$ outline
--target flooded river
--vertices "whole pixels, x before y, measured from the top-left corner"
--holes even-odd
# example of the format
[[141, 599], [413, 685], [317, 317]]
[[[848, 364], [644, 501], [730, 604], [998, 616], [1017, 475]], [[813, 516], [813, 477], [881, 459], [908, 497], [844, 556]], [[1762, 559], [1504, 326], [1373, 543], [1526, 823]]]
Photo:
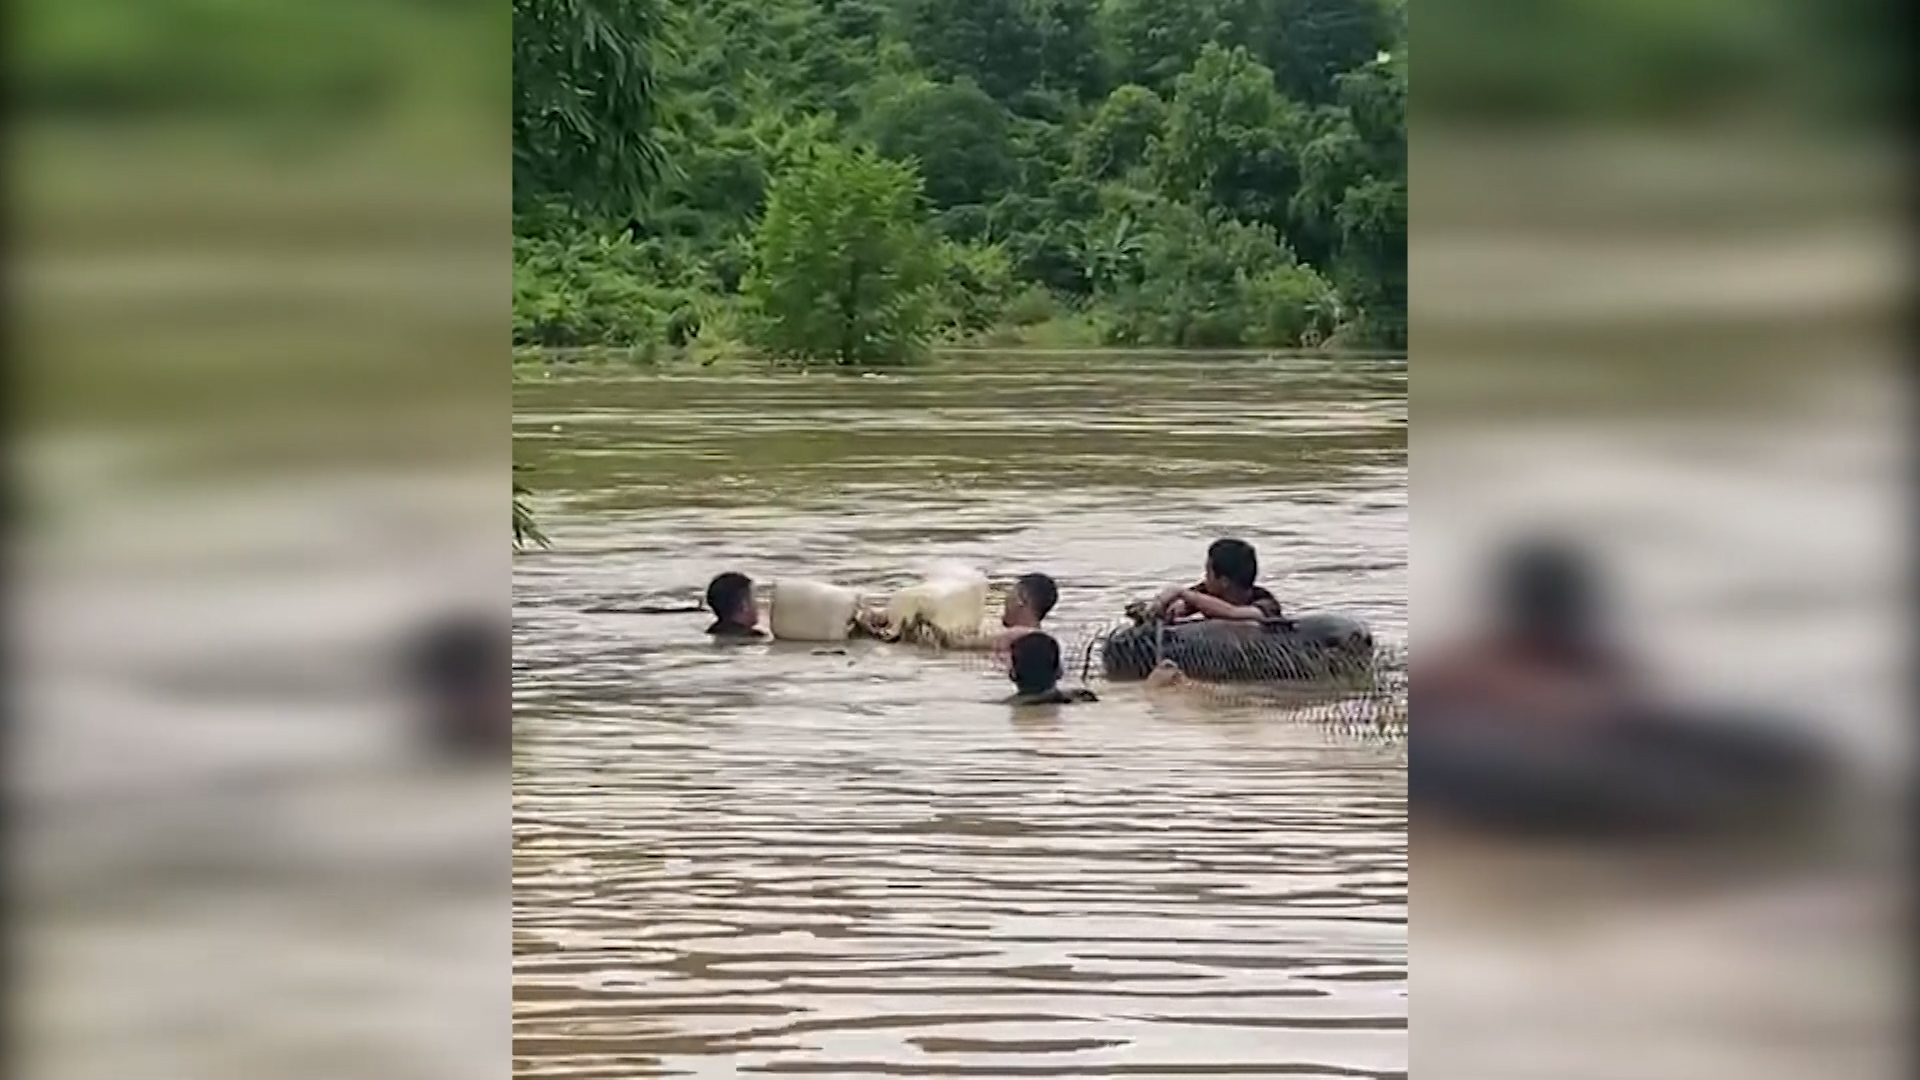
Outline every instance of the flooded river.
[[1062, 584], [1056, 633], [1071, 644], [1112, 623], [1126, 599], [1198, 575], [1208, 540], [1238, 534], [1259, 546], [1264, 581], [1292, 608], [1357, 612], [1390, 644], [1405, 641], [1407, 531], [1405, 361], [966, 354], [886, 376], [580, 373], [521, 379], [516, 388], [516, 458], [530, 467], [554, 550], [521, 556], [515, 568], [514, 1023], [515, 1075], [576, 1078], [786, 1073], [831, 1076], [1404, 1076], [1407, 1068], [1407, 874], [1403, 751], [1289, 719], [1267, 704], [1100, 685], [1100, 703], [1026, 717], [993, 702], [1008, 686], [985, 662], [892, 649], [714, 648], [698, 614], [642, 615], [635, 608], [694, 601], [713, 573], [819, 577], [877, 592], [904, 584], [937, 559], [969, 561], [999, 580], [1042, 569]]

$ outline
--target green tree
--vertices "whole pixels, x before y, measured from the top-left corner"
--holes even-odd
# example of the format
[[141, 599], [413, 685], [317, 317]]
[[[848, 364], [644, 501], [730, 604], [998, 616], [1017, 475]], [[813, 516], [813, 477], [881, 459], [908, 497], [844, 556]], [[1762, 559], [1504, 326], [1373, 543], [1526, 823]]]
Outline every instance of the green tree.
[[1337, 290], [1309, 265], [1293, 264], [1277, 267], [1241, 280], [1239, 292], [1247, 313], [1244, 344], [1284, 348], [1317, 346], [1325, 342], [1341, 324], [1342, 310]]
[[675, 208], [693, 212], [701, 224], [702, 236], [708, 226], [721, 230], [752, 219], [762, 206], [768, 181], [771, 155], [763, 133], [750, 126], [722, 125], [707, 113], [689, 115], [665, 141], [679, 167], [679, 175], [667, 184]]
[[515, 207], [556, 198], [607, 216], [620, 217], [635, 213], [667, 166], [656, 136], [656, 54], [668, 21], [661, 0], [513, 0], [512, 154]]
[[1039, 28], [1041, 52], [1040, 81], [1042, 85], [1063, 92], [1078, 101], [1095, 101], [1106, 93], [1109, 83], [1108, 61], [1102, 46], [1098, 24], [1100, 0], [1032, 0]]
[[1341, 110], [1321, 120], [1318, 132], [1304, 144], [1299, 154], [1300, 182], [1288, 205], [1289, 236], [1301, 257], [1322, 268], [1330, 265], [1338, 245], [1337, 211], [1348, 189], [1365, 178], [1367, 152], [1349, 117]]
[[1015, 281], [1011, 262], [1005, 250], [997, 245], [942, 242], [937, 253], [941, 276], [935, 318], [945, 329], [963, 336], [988, 330], [998, 322], [1015, 292]]
[[1006, 111], [968, 78], [954, 83], [920, 83], [879, 95], [864, 126], [877, 148], [889, 158], [915, 163], [925, 180], [925, 193], [936, 208], [989, 204], [1003, 192], [1016, 175]]
[[[1216, 208], [1201, 208], [1177, 201], [1126, 199], [1115, 210], [1119, 217], [1141, 216], [1135, 258], [1121, 270], [1120, 317], [1115, 324], [1115, 344], [1228, 347], [1249, 344], [1250, 331], [1258, 321], [1248, 305], [1249, 283], [1270, 271], [1294, 265], [1292, 254], [1269, 227], [1239, 221]], [[1119, 229], [1109, 220], [1096, 231]]]
[[967, 77], [997, 101], [1006, 102], [1040, 82], [1045, 44], [1042, 26], [1031, 0], [900, 0], [900, 17], [905, 39], [935, 78], [948, 82]]
[[1112, 76], [1117, 82], [1141, 84], [1163, 95], [1171, 91], [1175, 78], [1192, 68], [1207, 45], [1229, 39], [1234, 28], [1231, 16], [1237, 9], [1239, 0], [1105, 0], [1100, 12], [1101, 34], [1107, 45]]
[[920, 221], [921, 181], [913, 168], [866, 150], [827, 145], [775, 181], [754, 245], [754, 267], [746, 285], [754, 343], [772, 356], [804, 360], [829, 360], [844, 367], [889, 364], [913, 359], [924, 347], [932, 315], [933, 286], [939, 269], [932, 236]]
[[1348, 190], [1336, 215], [1341, 237], [1336, 273], [1342, 292], [1359, 308], [1361, 339], [1400, 349], [1406, 345], [1407, 188], [1404, 180], [1370, 179]]
[[878, 40], [884, 32], [889, 10], [885, 0], [818, 0], [826, 22], [841, 39], [852, 42]]
[[1070, 182], [1063, 181], [1043, 195], [1009, 194], [993, 206], [988, 216], [987, 232], [1009, 252], [1019, 277], [1062, 293], [1084, 297], [1089, 288], [1078, 252], [1082, 223], [1078, 216], [1066, 209], [1080, 198]]
[[1280, 90], [1289, 98], [1307, 104], [1325, 104], [1335, 100], [1337, 77], [1369, 62], [1394, 43], [1397, 18], [1384, 0], [1254, 0], [1246, 42], [1273, 72]]
[[1153, 91], [1141, 86], [1130, 84], [1116, 88], [1101, 104], [1080, 130], [1075, 147], [1075, 168], [1084, 176], [1097, 181], [1116, 178], [1146, 163], [1152, 144], [1164, 135], [1167, 122], [1167, 106]]
[[1299, 109], [1278, 94], [1269, 71], [1242, 48], [1205, 47], [1192, 70], [1178, 77], [1167, 117], [1165, 137], [1157, 144], [1154, 165], [1169, 194], [1177, 198], [1198, 198], [1243, 219], [1283, 226], [1287, 205], [1299, 183], [1296, 145], [1305, 121]]
[[1307, 145], [1302, 154], [1302, 181], [1289, 209], [1298, 233], [1325, 243], [1334, 278], [1349, 307], [1361, 317], [1363, 337], [1395, 347], [1404, 345], [1406, 309], [1406, 56], [1402, 53], [1363, 66], [1337, 79], [1340, 104], [1333, 123]]

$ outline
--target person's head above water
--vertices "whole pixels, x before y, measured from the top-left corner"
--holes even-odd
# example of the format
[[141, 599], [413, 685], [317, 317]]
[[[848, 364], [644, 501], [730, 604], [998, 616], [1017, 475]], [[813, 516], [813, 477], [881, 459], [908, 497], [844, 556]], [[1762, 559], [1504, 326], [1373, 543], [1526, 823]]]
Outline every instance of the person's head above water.
[[1056, 584], [1050, 576], [1037, 572], [1024, 575], [1017, 580], [1005, 599], [1002, 616], [1002, 625], [1007, 628], [1039, 626], [1057, 603], [1058, 591]]
[[705, 591], [706, 604], [716, 619], [708, 629], [709, 633], [743, 633], [756, 631], [759, 615], [753, 596], [754, 584], [751, 578], [738, 572], [724, 572], [712, 579]]
[[1552, 538], [1529, 538], [1509, 547], [1498, 564], [1496, 585], [1499, 622], [1505, 631], [1545, 645], [1590, 645], [1600, 636], [1602, 617], [1601, 583], [1592, 561], [1574, 545]]
[[1258, 571], [1257, 553], [1252, 545], [1240, 539], [1224, 538], [1212, 542], [1207, 551], [1204, 583], [1209, 592], [1224, 598], [1235, 598], [1249, 595], [1255, 587]]
[[1055, 689], [1061, 676], [1061, 652], [1057, 641], [1050, 635], [1039, 630], [1018, 638], [1009, 648], [1009, 677], [1020, 694], [1036, 694]]

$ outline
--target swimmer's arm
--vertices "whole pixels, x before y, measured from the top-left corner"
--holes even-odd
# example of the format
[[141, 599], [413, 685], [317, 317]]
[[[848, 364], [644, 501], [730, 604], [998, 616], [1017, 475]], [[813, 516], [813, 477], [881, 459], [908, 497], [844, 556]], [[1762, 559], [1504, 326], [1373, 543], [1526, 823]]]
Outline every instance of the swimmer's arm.
[[1011, 645], [1021, 637], [1032, 632], [1035, 628], [1017, 627], [1000, 631], [982, 630], [974, 634], [944, 638], [941, 643], [941, 647], [950, 651], [989, 652], [997, 656], [1004, 656], [1010, 651]]
[[1175, 586], [1162, 591], [1150, 604], [1148, 610], [1165, 621], [1178, 621], [1193, 614], [1193, 610], [1183, 598], [1190, 593], [1195, 592], [1197, 587]]
[[1185, 589], [1179, 595], [1176, 600], [1186, 611], [1213, 619], [1236, 621], [1263, 622], [1270, 617], [1268, 612], [1256, 605], [1236, 605], [1192, 589]]

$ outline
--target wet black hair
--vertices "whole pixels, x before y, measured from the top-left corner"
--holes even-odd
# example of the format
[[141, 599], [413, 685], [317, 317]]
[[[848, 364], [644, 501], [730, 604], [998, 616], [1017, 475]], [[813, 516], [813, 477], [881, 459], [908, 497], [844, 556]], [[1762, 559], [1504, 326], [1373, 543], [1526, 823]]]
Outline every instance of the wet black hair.
[[1035, 572], [1023, 575], [1015, 582], [1015, 588], [1021, 592], [1033, 610], [1036, 617], [1043, 618], [1049, 614], [1058, 601], [1058, 589], [1054, 580], [1047, 574]]
[[1581, 550], [1570, 543], [1552, 538], [1529, 538], [1513, 545], [1505, 552], [1498, 569], [1497, 587], [1499, 608], [1504, 621], [1515, 630], [1559, 638], [1585, 638], [1597, 632], [1601, 614], [1601, 585], [1596, 568]]
[[1061, 652], [1057, 641], [1047, 633], [1035, 631], [1025, 634], [1013, 641], [1009, 649], [1010, 676], [1020, 693], [1040, 693], [1055, 688], [1061, 675]]
[[753, 581], [745, 575], [737, 572], [724, 572], [713, 578], [706, 590], [705, 599], [708, 607], [720, 622], [730, 622], [735, 621], [743, 608], [752, 602]]
[[1258, 571], [1257, 555], [1252, 545], [1240, 539], [1224, 538], [1214, 541], [1207, 550], [1206, 563], [1209, 572], [1242, 589], [1250, 590], [1255, 587]]

